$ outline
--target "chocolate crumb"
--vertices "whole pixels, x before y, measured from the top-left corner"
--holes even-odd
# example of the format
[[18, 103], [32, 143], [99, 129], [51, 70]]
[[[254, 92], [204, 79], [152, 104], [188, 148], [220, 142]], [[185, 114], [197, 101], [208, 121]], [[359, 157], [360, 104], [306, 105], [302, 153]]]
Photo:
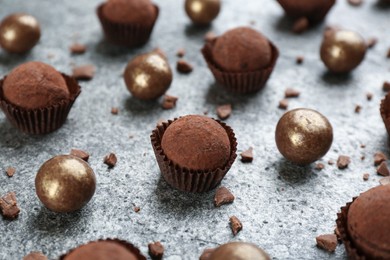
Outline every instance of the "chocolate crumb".
[[182, 59], [177, 61], [177, 65], [176, 67], [178, 72], [185, 74], [187, 74], [191, 72], [192, 72], [193, 68], [193, 66], [188, 62]]
[[304, 61], [304, 56], [297, 56], [296, 59], [296, 64], [302, 64]]
[[176, 103], [178, 99], [178, 97], [168, 95], [164, 95], [162, 103], [162, 108], [164, 109], [168, 109], [166, 110], [174, 108], [176, 105]]
[[370, 173], [364, 173], [363, 176], [363, 180], [366, 181], [368, 180], [370, 175], [368, 174]]
[[213, 41], [217, 37], [215, 33], [211, 31], [210, 31], [206, 33], [204, 37], [204, 39], [206, 42]]
[[4, 218], [12, 220], [17, 218], [19, 214], [20, 210], [18, 207], [15, 193], [14, 192], [10, 192], [0, 198], [0, 210]]
[[328, 162], [329, 165], [334, 165], [334, 161], [330, 159]]
[[365, 160], [365, 156], [363, 154], [360, 158], [362, 161]]
[[285, 91], [285, 98], [292, 98], [299, 97], [300, 95], [300, 91], [296, 90], [292, 88], [287, 88]]
[[177, 51], [176, 55], [181, 58], [185, 55], [186, 52], [184, 48], [181, 48]]
[[225, 187], [221, 187], [217, 189], [214, 199], [214, 203], [215, 207], [219, 207], [222, 205], [228, 204], [233, 202], [235, 199], [234, 195], [230, 192], [230, 190]]
[[89, 64], [89, 65], [78, 66], [73, 68], [73, 72], [72, 75], [75, 79], [80, 80], [91, 80], [94, 76], [96, 70], [95, 66]]
[[347, 168], [351, 161], [349, 156], [341, 155], [340, 155], [337, 161], [337, 165], [339, 169], [343, 169]]
[[293, 32], [299, 34], [307, 30], [309, 26], [309, 21], [306, 17], [302, 17], [298, 19], [294, 22], [292, 29]]
[[48, 259], [43, 253], [39, 252], [31, 252], [31, 253], [23, 257], [23, 260], [46, 260]]
[[141, 209], [139, 208], [141, 207], [136, 206], [133, 208], [134, 212], [138, 213]]
[[74, 54], [81, 54], [85, 53], [87, 48], [86, 47], [85, 45], [77, 43], [72, 44], [69, 48], [71, 53]]
[[366, 145], [365, 144], [361, 144], [360, 147], [362, 148], [366, 148]]
[[164, 249], [163, 245], [159, 242], [156, 242], [148, 244], [149, 253], [150, 257], [154, 260], [158, 260], [162, 259], [164, 253]]
[[374, 165], [376, 166], [387, 160], [387, 158], [385, 154], [381, 152], [376, 152], [374, 155]]
[[111, 114], [116, 115], [118, 115], [119, 111], [120, 110], [116, 107], [112, 107], [111, 110]]
[[390, 174], [390, 172], [387, 165], [386, 161], [383, 161], [377, 168], [377, 173], [382, 176], [389, 176]]
[[315, 168], [317, 170], [321, 170], [325, 168], [325, 165], [322, 163], [316, 163]]
[[341, 234], [337, 226], [336, 226], [334, 230], [334, 234], [336, 235], [338, 241], [341, 242], [342, 241], [341, 236]]
[[278, 108], [285, 110], [288, 108], [288, 101], [287, 99], [283, 99], [279, 101], [279, 105]]
[[387, 58], [390, 58], [390, 47], [387, 52]]
[[240, 232], [242, 230], [243, 226], [240, 220], [235, 216], [231, 216], [229, 220], [230, 220], [230, 223], [232, 231], [234, 236], [238, 234], [238, 232]]
[[379, 180], [379, 183], [382, 185], [389, 185], [390, 183], [390, 176], [386, 176], [388, 177], [385, 177]]
[[16, 169], [12, 167], [8, 167], [6, 170], [6, 173], [8, 177], [11, 177], [15, 174], [16, 170]]
[[383, 91], [387, 92], [390, 91], [390, 82], [386, 81], [384, 82], [382, 87]]
[[368, 48], [372, 48], [375, 47], [376, 43], [377, 45], [378, 39], [375, 37], [371, 37], [373, 38], [369, 38], [367, 41], [367, 46]]
[[316, 236], [317, 247], [318, 247], [325, 250], [329, 252], [334, 252], [337, 246], [337, 236], [334, 234], [324, 234], [326, 235], [321, 235], [317, 237]]
[[369, 92], [367, 94], [366, 92], [366, 97], [368, 101], [371, 101], [373, 97], [373, 94]]
[[254, 161], [253, 160], [253, 149], [252, 147], [248, 147], [250, 148], [246, 150], [241, 153], [241, 161], [245, 163], [250, 162]]
[[356, 105], [355, 108], [354, 112], [356, 113], [360, 113], [362, 108], [360, 105]]
[[217, 112], [216, 110], [218, 117], [222, 120], [224, 120], [231, 116], [232, 111], [232, 107], [231, 104], [224, 104], [226, 105], [221, 105], [217, 107]]
[[348, 0], [348, 3], [353, 6], [360, 6], [363, 2], [363, 0]]
[[108, 168], [111, 168], [115, 166], [117, 162], [117, 158], [115, 154], [113, 153], [109, 153], [111, 154], [106, 155], [104, 159], [104, 163], [110, 167]]
[[215, 248], [206, 248], [208, 249], [204, 249], [204, 250], [200, 257], [199, 256], [199, 260], [209, 260], [209, 259], [211, 255], [215, 250]]
[[70, 155], [76, 156], [76, 157], [80, 158], [85, 161], [88, 162], [89, 158], [90, 155], [86, 152], [82, 150], [76, 149], [71, 149]]

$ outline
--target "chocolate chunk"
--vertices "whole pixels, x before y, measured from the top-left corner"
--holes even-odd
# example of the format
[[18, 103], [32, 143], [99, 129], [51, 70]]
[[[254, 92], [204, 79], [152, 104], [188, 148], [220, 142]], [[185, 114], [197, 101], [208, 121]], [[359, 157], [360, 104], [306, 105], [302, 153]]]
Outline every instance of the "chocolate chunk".
[[363, 180], [366, 181], [368, 180], [370, 175], [368, 174], [370, 173], [364, 173], [363, 176]]
[[18, 217], [20, 210], [17, 205], [16, 197], [14, 192], [10, 192], [0, 198], [0, 210], [4, 218], [11, 219], [15, 219]]
[[317, 170], [321, 170], [325, 168], [325, 165], [322, 163], [318, 163], [315, 165], [315, 169]]
[[389, 185], [390, 183], [390, 176], [386, 176], [388, 177], [385, 177], [379, 180], [379, 183], [382, 185]]
[[23, 260], [46, 260], [48, 259], [45, 255], [40, 252], [31, 252], [31, 253], [23, 257]]
[[362, 161], [365, 160], [365, 156], [363, 154], [360, 158]]
[[210, 31], [211, 32], [207, 32], [204, 37], [204, 39], [206, 42], [213, 41], [217, 37], [215, 33]]
[[328, 162], [329, 165], [333, 165], [334, 163], [334, 161], [330, 159]]
[[231, 216], [229, 220], [230, 220], [230, 223], [232, 231], [234, 236], [238, 234], [237, 233], [241, 231], [243, 227], [243, 226], [240, 220], [235, 216]]
[[222, 205], [232, 203], [235, 199], [234, 195], [225, 187], [221, 187], [217, 189], [214, 199], [214, 203], [215, 207], [219, 207]]
[[381, 162], [379, 166], [377, 168], [377, 173], [382, 176], [389, 176], [390, 174], [390, 172], [387, 165], [386, 161], [382, 161], [384, 162]]
[[294, 23], [292, 29], [293, 32], [298, 34], [303, 32], [307, 30], [309, 26], [309, 20], [305, 17], [304, 17], [297, 19]]
[[373, 97], [373, 94], [369, 92], [367, 94], [366, 92], [366, 97], [368, 101], [371, 101]]
[[279, 105], [278, 108], [285, 110], [288, 108], [288, 101], [287, 99], [283, 99], [279, 101]]
[[181, 58], [182, 57], [185, 55], [185, 49], [183, 48], [181, 48], [177, 51], [176, 55]]
[[339, 169], [343, 169], [347, 168], [349, 164], [351, 161], [349, 156], [341, 155], [340, 155], [337, 161], [337, 165]]
[[77, 43], [75, 43], [71, 45], [69, 49], [72, 54], [81, 54], [85, 53], [87, 48], [86, 47], [85, 45]]
[[292, 88], [287, 88], [285, 91], [285, 98], [292, 98], [299, 97], [300, 93], [301, 92]]
[[360, 105], [356, 105], [355, 108], [354, 112], [356, 113], [360, 113], [362, 108]]
[[361, 144], [360, 146], [361, 148], [365, 148], [367, 146], [365, 144]]
[[162, 108], [165, 109], [171, 109], [175, 107], [176, 105], [176, 103], [178, 99], [178, 97], [168, 95], [164, 95], [162, 103]]
[[390, 47], [387, 52], [387, 58], [390, 58]]
[[296, 59], [296, 64], [302, 64], [304, 61], [304, 56], [297, 56]]
[[205, 249], [199, 258], [199, 260], [209, 260], [211, 255], [216, 249], [214, 248], [207, 248], [209, 249]]
[[348, 0], [348, 3], [353, 6], [360, 6], [363, 2], [363, 0]]
[[117, 158], [115, 154], [113, 153], [109, 153], [111, 154], [106, 155], [104, 159], [104, 163], [110, 167], [108, 168], [111, 168], [115, 166], [117, 162]]
[[133, 208], [134, 212], [138, 213], [141, 209], [139, 208], [141, 207], [136, 206]]
[[12, 167], [8, 167], [6, 170], [6, 173], [8, 177], [11, 177], [15, 174], [16, 170], [16, 169]]
[[376, 37], [371, 37], [373, 38], [369, 38], [367, 41], [367, 46], [368, 48], [372, 48], [377, 44], [378, 40]]
[[334, 234], [336, 235], [338, 241], [341, 242], [342, 241], [341, 236], [341, 234], [337, 226], [336, 226], [334, 230]]
[[192, 72], [193, 68], [193, 66], [189, 63], [186, 61], [182, 59], [177, 61], [177, 65], [176, 67], [178, 72], [182, 73], [187, 74], [191, 72]]
[[70, 155], [76, 156], [76, 157], [80, 158], [85, 161], [88, 162], [89, 158], [90, 155], [86, 152], [82, 150], [76, 149], [71, 149]]
[[111, 114], [116, 115], [118, 115], [119, 111], [120, 110], [116, 107], [112, 107], [111, 110]]
[[249, 147], [249, 149], [245, 151], [244, 150], [241, 154], [241, 161], [245, 163], [248, 162], [252, 162], [253, 160], [253, 148], [251, 147]]
[[386, 155], [381, 152], [378, 152], [374, 154], [374, 165], [376, 166], [387, 160], [387, 159]]
[[383, 91], [387, 91], [386, 92], [390, 91], [390, 82], [386, 81], [384, 82], [382, 87]]
[[228, 119], [226, 118], [230, 117], [232, 111], [232, 107], [231, 104], [224, 104], [226, 105], [221, 105], [217, 107], [217, 114], [220, 119], [223, 120]]
[[317, 247], [318, 247], [325, 250], [329, 252], [334, 252], [337, 246], [337, 236], [334, 234], [324, 234], [326, 235], [321, 235], [317, 237], [316, 236]]
[[156, 242], [148, 244], [149, 254], [152, 259], [155, 260], [155, 259], [158, 260], [162, 259], [164, 253], [164, 249], [163, 245], [159, 242]]
[[95, 66], [91, 65], [85, 65], [81, 66], [75, 67], [74, 66], [72, 76], [78, 80], [91, 80], [94, 76], [96, 70]]

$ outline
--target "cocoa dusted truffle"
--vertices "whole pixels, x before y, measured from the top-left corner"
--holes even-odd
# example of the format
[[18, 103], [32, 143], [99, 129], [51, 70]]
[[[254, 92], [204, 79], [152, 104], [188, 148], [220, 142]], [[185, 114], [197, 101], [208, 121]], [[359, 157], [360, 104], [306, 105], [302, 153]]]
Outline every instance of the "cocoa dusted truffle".
[[217, 248], [213, 251], [208, 259], [211, 260], [223, 260], [227, 259], [232, 260], [245, 260], [249, 259], [264, 260], [271, 260], [267, 253], [260, 248], [253, 244], [244, 242], [231, 242], [221, 246]]
[[156, 10], [153, 4], [150, 0], [109, 0], [102, 9], [103, 15], [108, 19], [113, 22], [126, 24], [131, 23], [150, 25], [153, 21], [156, 15]]
[[341, 213], [338, 214], [337, 225], [338, 228], [350, 259], [390, 259], [390, 224], [389, 220], [390, 216], [390, 204], [387, 202], [390, 195], [390, 185], [382, 185], [371, 189], [363, 193], [341, 209]]
[[288, 16], [295, 18], [306, 18], [312, 23], [317, 23], [323, 20], [329, 11], [333, 6], [337, 0], [314, 0], [316, 1], [310, 0], [278, 0], [279, 3], [285, 11]]
[[106, 240], [102, 240], [90, 242], [84, 245], [82, 245], [72, 250], [65, 255], [60, 257], [61, 260], [73, 260], [86, 259], [103, 260], [107, 259], [124, 260], [146, 260], [146, 259], [135, 246], [125, 241], [114, 239], [108, 239]]
[[168, 183], [174, 187], [184, 191], [197, 192], [202, 192], [207, 191], [217, 186], [230, 168], [236, 157], [236, 150], [237, 144], [232, 129], [222, 122], [204, 116], [196, 115], [188, 115], [172, 121], [164, 122], [155, 129], [152, 134], [151, 139], [155, 154], [163, 176]]

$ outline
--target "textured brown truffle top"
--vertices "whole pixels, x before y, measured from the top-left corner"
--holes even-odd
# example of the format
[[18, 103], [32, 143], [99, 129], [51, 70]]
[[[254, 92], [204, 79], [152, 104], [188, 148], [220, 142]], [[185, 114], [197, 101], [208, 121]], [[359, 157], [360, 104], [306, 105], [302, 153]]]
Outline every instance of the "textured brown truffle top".
[[234, 29], [233, 29], [226, 32], [221, 36], [217, 38], [212, 50], [212, 57], [215, 63], [222, 69], [231, 72], [244, 72], [258, 70], [266, 68], [270, 64], [272, 57], [272, 50], [269, 41], [260, 33], [248, 27], [239, 27]]
[[156, 15], [156, 11], [154, 6], [150, 0], [109, 0], [103, 8], [103, 15], [112, 22], [123, 23], [149, 24], [153, 22]]
[[322, 20], [335, 3], [335, 0], [282, 0], [278, 0], [278, 1], [284, 9], [286, 13], [290, 16], [298, 18], [301, 17], [306, 17], [313, 22], [318, 22]]
[[259, 260], [269, 260], [269, 257], [264, 251], [253, 244], [249, 243], [241, 242], [232, 242], [223, 245], [217, 248], [210, 256], [209, 260], [223, 260], [227, 259], [232, 260], [250, 260], [254, 259]]
[[96, 242], [92, 242], [81, 246], [77, 248], [64, 257], [63, 259], [70, 260], [88, 259], [101, 260], [111, 259], [120, 260], [137, 260], [137, 257], [128, 249], [119, 243], [114, 241], [100, 241]]
[[3, 96], [8, 102], [16, 106], [27, 109], [36, 109], [45, 107], [56, 104], [65, 99], [69, 99], [69, 91], [65, 81], [61, 74], [52, 67], [51, 66], [41, 62], [29, 62], [21, 65], [12, 70], [7, 76], [3, 84]]
[[182, 167], [193, 170], [211, 170], [224, 167], [230, 158], [231, 147], [230, 146], [230, 141], [226, 131], [219, 123], [212, 119], [204, 116], [196, 115], [189, 115], [180, 118], [172, 123], [166, 130], [162, 139], [162, 148], [166, 156], [175, 163]]
[[390, 259], [390, 206], [389, 202], [390, 194], [390, 185], [383, 185], [371, 189], [366, 192], [361, 194], [351, 205], [348, 212], [348, 233], [350, 234], [353, 244], [357, 247], [358, 251], [368, 259]]

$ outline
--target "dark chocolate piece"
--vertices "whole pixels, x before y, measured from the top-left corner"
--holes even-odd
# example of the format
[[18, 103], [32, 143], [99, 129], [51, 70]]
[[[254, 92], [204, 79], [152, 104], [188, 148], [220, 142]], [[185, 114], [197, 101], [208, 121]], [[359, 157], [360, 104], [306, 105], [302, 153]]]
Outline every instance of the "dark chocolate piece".
[[181, 58], [184, 57], [184, 56], [186, 52], [184, 48], [180, 48], [177, 52], [176, 55]]
[[304, 61], [304, 56], [297, 56], [296, 59], [296, 64], [302, 64]]
[[77, 43], [72, 44], [69, 48], [71, 53], [74, 54], [82, 54], [86, 52], [87, 48], [85, 45]]
[[135, 213], [141, 212], [139, 211], [141, 210], [140, 207], [136, 206], [135, 206], [133, 209]]
[[317, 247], [318, 247], [325, 250], [329, 252], [334, 252], [337, 246], [337, 236], [334, 234], [324, 234], [326, 235], [321, 235], [317, 237], [316, 236]]
[[370, 173], [364, 173], [363, 176], [363, 180], [366, 181], [368, 180], [370, 175], [368, 174]]
[[386, 161], [382, 161], [384, 162], [381, 162], [379, 166], [377, 168], [377, 173], [382, 176], [389, 176], [390, 174], [390, 172], [387, 165]]
[[373, 96], [373, 94], [369, 92], [367, 92], [366, 95], [367, 100], [370, 101], [372, 100]]
[[94, 77], [96, 70], [95, 66], [88, 64], [89, 65], [84, 65], [75, 67], [73, 68], [72, 75], [75, 79], [80, 80], [90, 80]]
[[0, 200], [0, 211], [2, 214], [4, 218], [12, 220], [17, 218], [20, 212], [20, 210], [17, 204], [16, 196], [14, 192], [10, 192], [1, 197]]
[[178, 99], [178, 97], [168, 95], [164, 95], [162, 104], [162, 108], [165, 109], [171, 109], [175, 107], [176, 105], [176, 103]]
[[354, 111], [356, 113], [360, 113], [362, 108], [360, 105], [356, 105]]
[[376, 152], [374, 155], [374, 165], [376, 166], [382, 163], [382, 162], [387, 160], [387, 157], [384, 153], [380, 152]]
[[217, 114], [219, 119], [224, 120], [230, 117], [230, 116], [232, 112], [232, 105], [230, 104], [224, 104], [226, 105], [221, 105], [217, 107]]
[[8, 167], [6, 170], [6, 173], [8, 177], [11, 177], [15, 174], [16, 170], [16, 169], [12, 167]]
[[107, 155], [104, 158], [104, 163], [110, 168], [114, 167], [115, 166], [117, 162], [117, 158], [115, 154], [113, 153], [111, 153]]
[[185, 74], [191, 73], [193, 69], [193, 66], [188, 62], [182, 59], [177, 61], [177, 65], [176, 67], [178, 72]]
[[164, 250], [164, 249], [163, 245], [159, 242], [156, 242], [148, 244], [149, 253], [150, 257], [154, 260], [159, 260], [163, 258]]
[[119, 111], [120, 110], [116, 107], [112, 107], [111, 110], [111, 114], [114, 115], [118, 115]]
[[278, 109], [279, 108], [285, 110], [288, 108], [288, 99], [283, 99], [279, 101]]
[[325, 167], [326, 166], [322, 163], [316, 163], [315, 168], [317, 170], [323, 170]]
[[214, 203], [215, 207], [219, 207], [226, 204], [233, 203], [233, 202], [235, 199], [234, 195], [225, 187], [221, 187], [217, 189], [214, 199]]
[[344, 169], [348, 167], [348, 166], [351, 162], [351, 160], [349, 156], [341, 155], [338, 157], [337, 164], [338, 168], [340, 169]]
[[285, 91], [285, 98], [295, 98], [300, 96], [300, 91], [296, 90], [292, 88], [287, 88]]
[[241, 161], [245, 163], [248, 163], [253, 161], [253, 148], [251, 147], [249, 147], [249, 149], [242, 152], [241, 155]]
[[240, 220], [235, 216], [231, 216], [229, 220], [230, 222], [231, 227], [233, 235], [235, 236], [242, 230], [243, 226]]

